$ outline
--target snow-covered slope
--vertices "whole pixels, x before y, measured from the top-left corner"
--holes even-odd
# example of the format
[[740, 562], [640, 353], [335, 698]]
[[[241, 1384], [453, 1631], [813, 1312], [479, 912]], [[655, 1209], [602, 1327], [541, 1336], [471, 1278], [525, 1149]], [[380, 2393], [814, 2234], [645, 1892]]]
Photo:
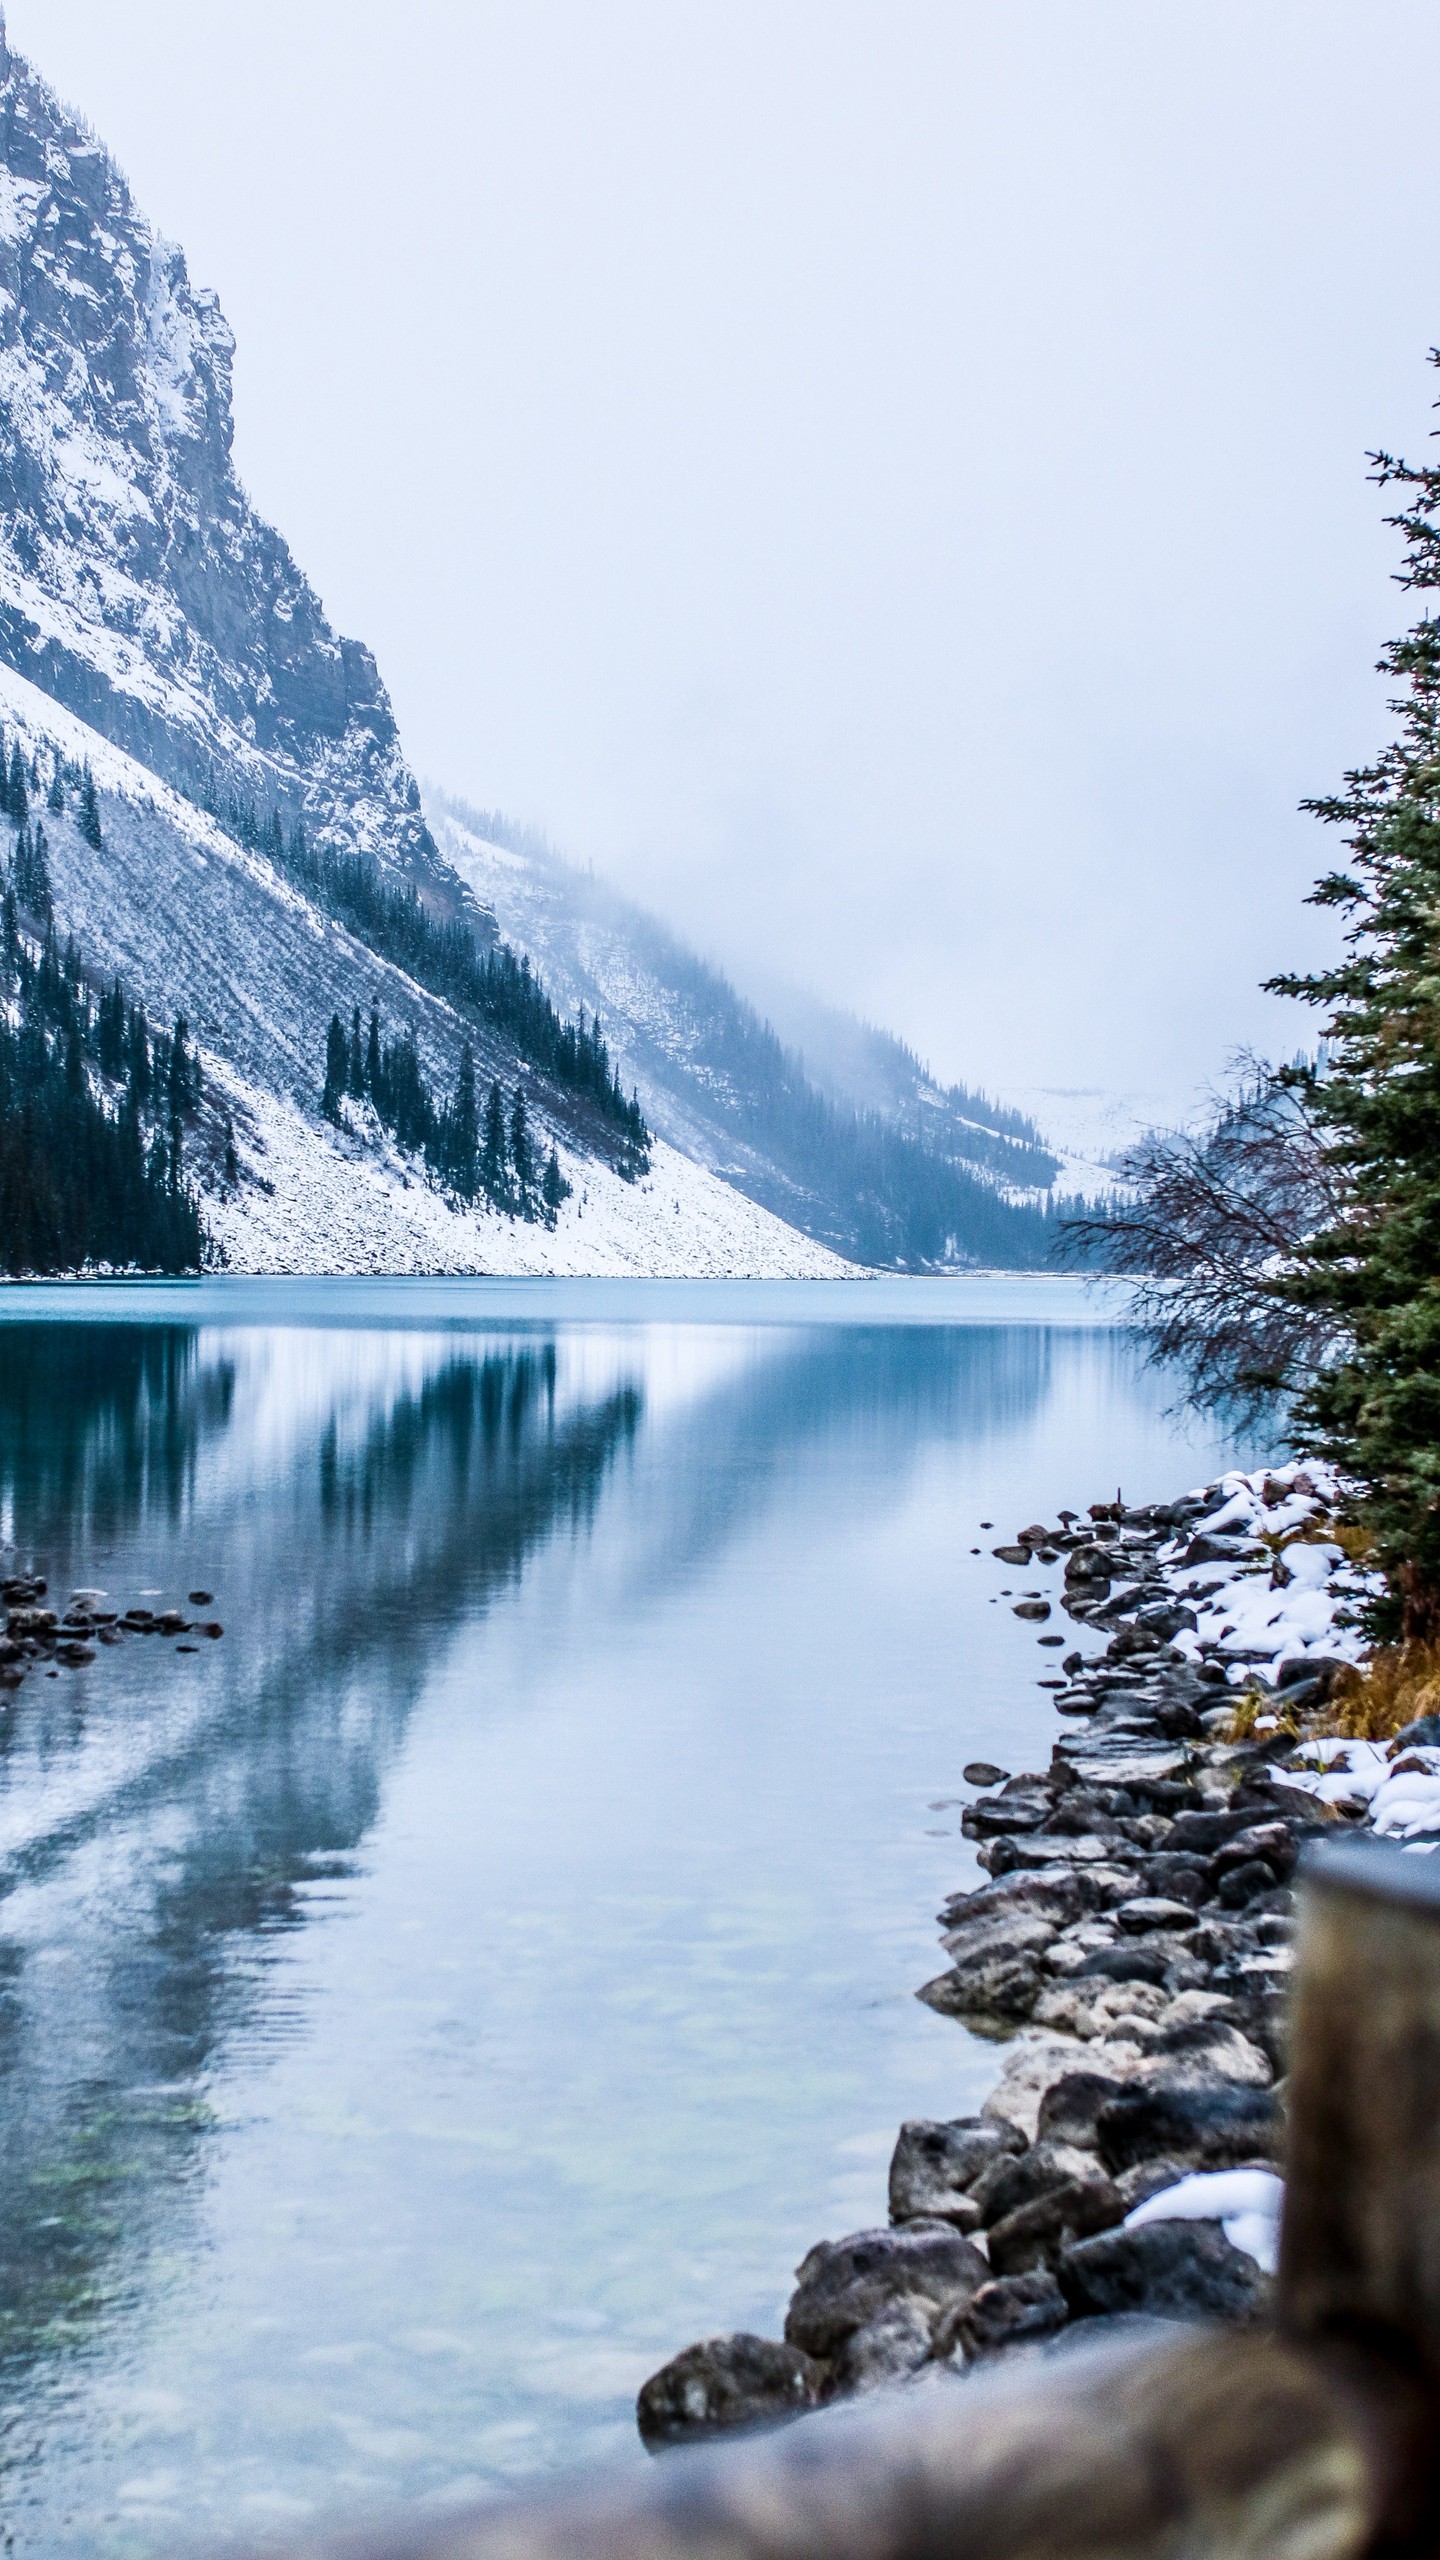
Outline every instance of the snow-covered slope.
[[[534, 1120], [574, 1187], [552, 1230], [457, 1203], [427, 1183], [416, 1159], [397, 1151], [366, 1107], [346, 1103], [347, 1126], [334, 1130], [317, 1113], [328, 1015], [377, 1000], [387, 1021], [413, 1026], [422, 1057], [439, 1084], [450, 1081], [467, 1030], [482, 1072], [526, 1080], [509, 1053], [314, 907], [261, 855], [238, 845], [215, 821], [8, 668], [0, 664], [0, 722], [7, 742], [47, 768], [56, 750], [73, 764], [89, 763], [99, 789], [104, 846], [97, 854], [70, 815], [45, 815], [57, 917], [101, 975], [117, 971], [157, 1024], [182, 1011], [200, 1043], [211, 1141], [192, 1154], [207, 1223], [235, 1271], [762, 1276], [836, 1276], [848, 1266], [671, 1150], [657, 1147], [649, 1177], [634, 1184], [577, 1147], [547, 1111], [544, 1088], [530, 1079]], [[216, 1132], [229, 1112], [242, 1171], [238, 1187], [223, 1182]]]

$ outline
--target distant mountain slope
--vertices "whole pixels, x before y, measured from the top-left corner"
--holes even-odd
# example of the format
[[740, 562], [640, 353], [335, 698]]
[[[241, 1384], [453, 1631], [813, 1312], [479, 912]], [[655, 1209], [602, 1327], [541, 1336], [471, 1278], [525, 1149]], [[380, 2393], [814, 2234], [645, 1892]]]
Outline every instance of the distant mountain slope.
[[532, 952], [560, 1003], [597, 1010], [626, 1082], [636, 1082], [648, 1119], [670, 1142], [834, 1250], [872, 1265], [934, 1268], [977, 1263], [1020, 1269], [1044, 1265], [1054, 1225], [1048, 1191], [1058, 1167], [1031, 1123], [958, 1089], [942, 1093], [898, 1041], [830, 1015], [833, 1048], [851, 1031], [861, 1055], [849, 1086], [832, 1056], [822, 1083], [722, 975], [606, 882], [567, 863], [534, 834], [430, 789], [427, 805], [437, 844], [507, 936]]
[[1042, 1192], [1054, 1186], [1061, 1164], [1037, 1122], [1021, 1109], [960, 1085], [942, 1086], [904, 1041], [880, 1026], [831, 1005], [781, 977], [753, 979], [748, 992], [784, 1042], [801, 1055], [807, 1073], [822, 1092], [856, 1110], [874, 1111], [936, 1152], [986, 1169], [1013, 1188]]

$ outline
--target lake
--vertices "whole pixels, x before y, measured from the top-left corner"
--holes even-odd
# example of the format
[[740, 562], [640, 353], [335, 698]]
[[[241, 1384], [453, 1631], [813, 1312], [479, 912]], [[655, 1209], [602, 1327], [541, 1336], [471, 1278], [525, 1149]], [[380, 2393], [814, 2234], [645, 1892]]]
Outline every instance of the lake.
[[973, 2110], [996, 2075], [996, 2051], [914, 2000], [939, 1965], [935, 1910], [975, 1869], [958, 1824], [965, 1761], [1044, 1766], [1054, 1731], [1042, 1651], [989, 1547], [1065, 1505], [1169, 1495], [1233, 1461], [1230, 1449], [1181, 1423], [1102, 1302], [1066, 1280], [821, 1284], [225, 1282], [0, 1291], [0, 1536], [51, 1583], [158, 1609], [208, 1589], [226, 1634], [190, 1653], [150, 1637], [0, 1696], [1, 2452], [8, 2537], [20, 2553], [135, 2553], [257, 2539], [406, 2502], [439, 2506], [592, 2460], [641, 2464], [632, 2401], [644, 2375], [696, 2336], [736, 2326], [778, 2333], [795, 2262], [816, 2239], [885, 2219], [885, 2169], [900, 2119]]

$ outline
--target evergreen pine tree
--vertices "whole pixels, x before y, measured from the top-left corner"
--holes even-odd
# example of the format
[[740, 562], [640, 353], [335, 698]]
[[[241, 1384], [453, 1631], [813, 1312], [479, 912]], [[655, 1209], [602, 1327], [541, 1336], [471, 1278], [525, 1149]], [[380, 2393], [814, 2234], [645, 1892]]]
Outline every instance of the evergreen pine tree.
[[534, 1180], [534, 1164], [523, 1089], [517, 1085], [513, 1099], [510, 1120], [509, 1139], [510, 1157], [521, 1205], [525, 1205]]
[[479, 1122], [474, 1054], [470, 1042], [466, 1039], [461, 1048], [455, 1097], [450, 1118], [450, 1176], [456, 1190], [467, 1200], [474, 1198], [479, 1183]]
[[[1430, 1642], [1440, 1637], [1440, 1042], [1436, 1035], [1436, 917], [1440, 912], [1440, 620], [1427, 614], [1382, 656], [1381, 670], [1399, 681], [1399, 734], [1371, 767], [1347, 774], [1341, 794], [1306, 805], [1345, 834], [1348, 864], [1320, 880], [1311, 900], [1348, 918], [1346, 957], [1330, 971], [1272, 981], [1273, 988], [1324, 1009], [1327, 1064], [1308, 1078], [1308, 1103], [1325, 1130], [1349, 1203], [1342, 1219], [1299, 1243], [1284, 1292], [1339, 1319], [1350, 1348], [1300, 1403], [1299, 1420], [1311, 1441], [1359, 1483], [1396, 1600], [1381, 1629]], [[1440, 471], [1378, 455], [1374, 477], [1407, 492], [1395, 524], [1407, 543], [1402, 585], [1421, 591], [1440, 588]]]
[[572, 1186], [566, 1182], [559, 1165], [557, 1151], [552, 1143], [542, 1182], [542, 1196], [548, 1224], [554, 1226], [559, 1207], [570, 1192]]
[[360, 1009], [357, 1003], [352, 1010], [352, 1023], [347, 1062], [347, 1089], [353, 1098], [363, 1101], [365, 1094], [364, 1052], [362, 1045]]
[[24, 759], [17, 739], [12, 746], [8, 785], [8, 813], [13, 823], [21, 827], [27, 822], [29, 813], [29, 800]]
[[382, 1119], [386, 1118], [383, 1089], [384, 1081], [378, 1005], [372, 1003], [364, 1073], [365, 1088]]
[[198, 1100], [198, 1064], [188, 1047], [188, 1020], [182, 1015], [177, 1017], [171, 1044], [167, 1083], [169, 1108], [173, 1119]]
[[54, 913], [48, 858], [48, 841], [42, 824], [37, 820], [33, 831], [23, 825], [17, 840], [15, 859], [15, 876], [17, 889], [22, 905], [38, 921], [48, 926]]
[[491, 1200], [499, 1204], [505, 1193], [507, 1155], [503, 1099], [498, 1082], [492, 1081], [486, 1107], [480, 1167], [481, 1184]]
[[322, 1114], [337, 1125], [341, 1117], [339, 1104], [349, 1085], [349, 1047], [341, 1018], [337, 1012], [332, 1014], [327, 1037], [326, 1073], [321, 1103]]
[[81, 802], [79, 826], [82, 837], [95, 850], [99, 851], [104, 847], [98, 797], [92, 772], [87, 761], [83, 769], [81, 788]]
[[237, 1186], [239, 1179], [239, 1161], [233, 1119], [227, 1111], [225, 1120], [224, 1177], [226, 1184], [231, 1187]]
[[143, 1005], [137, 1005], [131, 1010], [128, 1046], [128, 1084], [130, 1095], [137, 1109], [143, 1111], [149, 1104], [152, 1092], [152, 1065], [147, 1021]]
[[45, 803], [48, 809], [53, 815], [63, 814], [65, 807], [65, 798], [62, 760], [57, 750]]

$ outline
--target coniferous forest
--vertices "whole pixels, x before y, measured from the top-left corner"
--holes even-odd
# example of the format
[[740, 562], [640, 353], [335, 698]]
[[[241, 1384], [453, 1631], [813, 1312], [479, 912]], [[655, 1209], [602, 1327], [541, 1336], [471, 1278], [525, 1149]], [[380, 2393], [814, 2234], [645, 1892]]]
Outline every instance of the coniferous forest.
[[318, 905], [378, 954], [454, 1005], [464, 1018], [507, 1041], [528, 1064], [591, 1111], [624, 1179], [639, 1179], [649, 1168], [650, 1137], [637, 1098], [624, 1092], [597, 1021], [564, 1022], [525, 957], [501, 942], [482, 953], [473, 926], [462, 917], [439, 919], [428, 911], [414, 886], [388, 881], [371, 857], [311, 845], [301, 824], [287, 833], [277, 811], [262, 819], [253, 802], [212, 788], [205, 806], [241, 842], [264, 853]]
[[[0, 740], [0, 808], [14, 829], [0, 905], [0, 1269], [11, 1275], [104, 1266], [175, 1272], [200, 1269], [208, 1246], [195, 1195], [185, 1176], [184, 1137], [200, 1097], [200, 1068], [183, 1017], [170, 1033], [154, 1033], [118, 981], [96, 993], [73, 939], [60, 944], [54, 927], [44, 822], [30, 814], [42, 801], [41, 774], [14, 746], [7, 761]], [[56, 760], [43, 797], [53, 815], [75, 795], [78, 822], [89, 841], [101, 834], [91, 775]]]
[[[374, 1006], [364, 1035], [357, 1006], [348, 1031], [337, 1012], [329, 1025], [321, 1110], [333, 1122], [340, 1122], [342, 1098], [369, 1104], [400, 1146], [423, 1156], [427, 1169], [443, 1187], [468, 1204], [482, 1198], [501, 1213], [551, 1225], [570, 1190], [553, 1145], [543, 1162], [531, 1133], [524, 1093], [517, 1083], [507, 1104], [498, 1082], [492, 1081], [482, 1115], [473, 1049], [467, 1040], [462, 1046], [454, 1094], [438, 1107], [423, 1072], [413, 1032], [387, 1039]], [[582, 1046], [589, 1038], [582, 1023], [578, 1037]]]

